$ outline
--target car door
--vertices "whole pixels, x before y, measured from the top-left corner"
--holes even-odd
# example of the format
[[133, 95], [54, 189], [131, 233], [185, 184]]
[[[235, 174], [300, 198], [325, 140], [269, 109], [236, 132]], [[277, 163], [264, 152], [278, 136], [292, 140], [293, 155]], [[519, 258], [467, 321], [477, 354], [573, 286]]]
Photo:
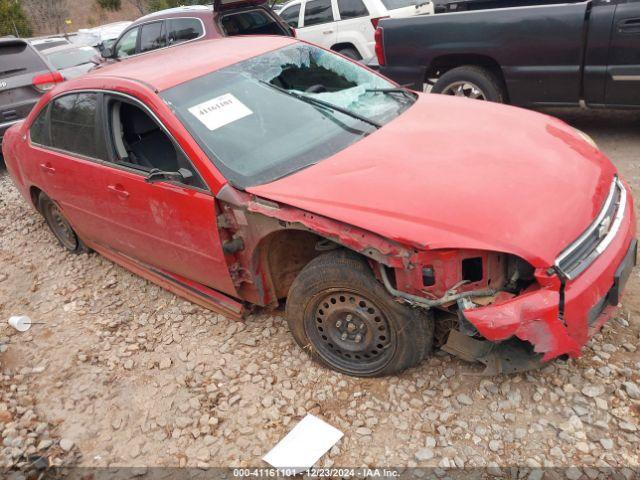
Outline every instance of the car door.
[[609, 60], [605, 102], [607, 106], [640, 106], [640, 0], [627, 0], [618, 4], [614, 15], [613, 26], [609, 51]]
[[302, 25], [297, 32], [297, 36], [304, 40], [326, 48], [330, 48], [337, 43], [337, 19], [334, 15], [332, 0], [310, 0], [303, 3]]
[[[111, 161], [99, 164], [94, 187], [97, 204], [96, 209], [108, 225], [108, 232], [101, 240], [106, 246], [162, 272], [182, 277], [232, 295], [236, 294], [224, 256], [218, 230], [215, 199], [186, 155], [154, 116], [142, 105], [128, 98], [108, 94], [103, 101], [106, 140]], [[152, 169], [175, 172], [181, 168], [188, 170], [192, 176], [191, 180], [183, 182], [168, 180], [150, 183], [146, 180]]]
[[39, 185], [46, 194], [60, 205], [65, 215], [83, 239], [98, 241], [108, 232], [107, 227], [100, 214], [94, 189], [97, 162], [106, 161], [106, 149], [100, 122], [101, 94], [88, 92], [64, 94], [54, 99], [41, 111], [31, 127], [29, 135], [38, 174]]

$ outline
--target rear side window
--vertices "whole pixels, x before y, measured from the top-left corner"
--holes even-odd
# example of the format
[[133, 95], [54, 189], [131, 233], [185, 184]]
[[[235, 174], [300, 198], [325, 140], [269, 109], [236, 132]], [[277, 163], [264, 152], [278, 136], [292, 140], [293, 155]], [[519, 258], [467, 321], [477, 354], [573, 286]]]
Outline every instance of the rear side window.
[[222, 26], [227, 36], [242, 35], [284, 35], [283, 29], [272, 17], [262, 10], [252, 10], [226, 15], [221, 20]]
[[13, 43], [0, 44], [0, 79], [6, 78], [31, 72], [37, 72], [48, 69], [40, 56], [30, 47], [24, 43], [20, 42]]
[[196, 18], [181, 18], [179, 19], [171, 19], [167, 21], [167, 43], [171, 45], [184, 42], [198, 38], [204, 34], [203, 26], [200, 20]]
[[367, 16], [370, 15], [362, 0], [338, 0], [338, 7], [341, 19], [343, 20]]
[[141, 27], [140, 36], [140, 53], [144, 52], [154, 50], [165, 46], [165, 40], [163, 32], [163, 22], [153, 22], [155, 23], [146, 24]]
[[314, 0], [306, 3], [304, 17], [304, 26], [306, 27], [324, 23], [333, 22], [333, 15], [332, 11], [331, 0]]
[[297, 29], [299, 24], [299, 19], [300, 5], [298, 4], [283, 10], [280, 15], [282, 19], [292, 27]]
[[105, 160], [107, 159], [103, 135], [99, 135], [97, 121], [98, 94], [86, 93], [68, 95], [55, 99], [50, 105], [50, 145], [55, 148], [84, 156]]

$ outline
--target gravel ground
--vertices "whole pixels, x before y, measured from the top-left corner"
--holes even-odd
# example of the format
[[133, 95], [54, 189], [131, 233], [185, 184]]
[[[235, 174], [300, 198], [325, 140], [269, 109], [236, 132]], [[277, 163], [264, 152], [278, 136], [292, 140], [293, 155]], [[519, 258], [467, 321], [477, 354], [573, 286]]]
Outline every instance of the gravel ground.
[[[0, 174], [0, 309], [0, 418], [0, 467], [23, 468], [28, 456], [45, 455], [54, 463], [88, 466], [266, 466], [260, 459], [308, 412], [319, 416], [345, 433], [343, 439], [319, 462], [318, 466], [483, 466], [498, 474], [515, 465], [532, 469], [530, 478], [540, 478], [540, 466], [576, 466], [567, 472], [569, 478], [596, 478], [606, 467], [635, 468], [620, 471], [628, 478], [638, 474], [640, 429], [640, 269], [633, 273], [620, 313], [590, 342], [581, 359], [564, 362], [557, 361], [534, 373], [482, 378], [481, 368], [440, 353], [400, 376], [365, 380], [346, 377], [317, 366], [295, 345], [280, 312], [264, 312], [239, 323], [190, 304], [94, 254], [73, 257], [58, 246], [38, 215], [19, 196], [5, 172]], [[617, 165], [640, 199], [640, 114], [569, 111], [559, 115], [591, 134]], [[37, 324], [28, 333], [14, 333], [5, 323], [12, 314], [29, 314]]]

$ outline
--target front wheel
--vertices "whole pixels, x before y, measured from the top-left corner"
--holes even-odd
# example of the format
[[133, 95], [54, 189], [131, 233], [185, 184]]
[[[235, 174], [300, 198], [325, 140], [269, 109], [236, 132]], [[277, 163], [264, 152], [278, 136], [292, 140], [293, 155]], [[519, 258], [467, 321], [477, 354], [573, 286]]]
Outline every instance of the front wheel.
[[506, 94], [503, 86], [499, 79], [490, 71], [482, 67], [468, 66], [463, 66], [448, 71], [439, 78], [431, 91], [433, 93], [463, 97], [480, 100], [484, 100], [499, 103], [505, 103], [506, 99]]
[[311, 354], [314, 359], [334, 370], [353, 376], [367, 377], [394, 374], [416, 365], [432, 351], [434, 326], [432, 318], [425, 312], [402, 305], [395, 301], [373, 275], [369, 266], [364, 260], [348, 251], [341, 250], [322, 254], [309, 263], [300, 273], [291, 287], [287, 301], [286, 312], [287, 321], [297, 343]]

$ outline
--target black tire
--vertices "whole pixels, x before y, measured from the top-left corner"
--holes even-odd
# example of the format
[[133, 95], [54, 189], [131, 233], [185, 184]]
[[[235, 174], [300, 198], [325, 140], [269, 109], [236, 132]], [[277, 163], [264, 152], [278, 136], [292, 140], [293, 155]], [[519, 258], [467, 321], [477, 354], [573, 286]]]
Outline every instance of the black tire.
[[349, 47], [343, 48], [342, 48], [336, 51], [339, 53], [349, 58], [357, 61], [362, 60], [362, 58], [358, 51], [354, 48]]
[[75, 254], [87, 253], [89, 250], [76, 233], [62, 213], [56, 203], [41, 191], [38, 198], [38, 210], [43, 216], [48, 226], [61, 245], [68, 251]]
[[432, 352], [434, 324], [430, 315], [418, 309], [414, 309], [396, 302], [381, 284], [376, 279], [366, 261], [349, 251], [339, 250], [322, 254], [310, 262], [300, 273], [291, 286], [286, 305], [287, 322], [297, 343], [311, 355], [313, 359], [330, 368], [351, 376], [368, 377], [394, 374], [416, 365]]
[[[481, 93], [483, 98], [477, 99], [500, 103], [506, 103], [506, 92], [502, 83], [492, 72], [485, 68], [473, 66], [461, 66], [448, 71], [439, 78], [431, 91], [434, 93], [454, 95], [456, 91], [466, 84], [477, 88]], [[466, 91], [474, 91], [469, 89], [462, 89]], [[472, 96], [464, 95], [470, 98], [474, 98]]]

